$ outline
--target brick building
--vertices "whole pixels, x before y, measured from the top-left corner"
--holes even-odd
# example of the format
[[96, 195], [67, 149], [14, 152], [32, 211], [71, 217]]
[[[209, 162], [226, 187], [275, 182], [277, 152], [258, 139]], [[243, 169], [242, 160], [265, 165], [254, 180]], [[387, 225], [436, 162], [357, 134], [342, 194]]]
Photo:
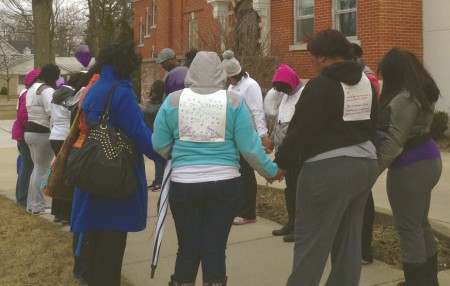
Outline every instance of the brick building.
[[[182, 0], [178, 1], [156, 0], [138, 0], [134, 2], [135, 21], [134, 19], [135, 39], [139, 44], [138, 51], [146, 58], [143, 67], [143, 90], [148, 89], [147, 78], [161, 77], [161, 69], [154, 64], [154, 59], [162, 48], [171, 47], [181, 56], [192, 47], [204, 50], [222, 51], [226, 48], [236, 48], [236, 42], [251, 37], [247, 28], [239, 38], [239, 29], [242, 19], [251, 19], [258, 30], [258, 36], [252, 53], [258, 57], [269, 57], [275, 61], [274, 66], [284, 62], [289, 65], [304, 79], [312, 78], [317, 73], [313, 66], [304, 40], [309, 34], [331, 27], [339, 30], [348, 36], [349, 40], [362, 46], [366, 63], [375, 70], [378, 62], [386, 51], [393, 47], [401, 47], [412, 51], [422, 59], [424, 58], [424, 12], [422, 0], [397, 1], [393, 0], [281, 0], [274, 1], [266, 0]], [[450, 32], [449, 19], [439, 25], [446, 27], [447, 37]], [[445, 0], [437, 0], [436, 4], [445, 10]], [[446, 20], [450, 18], [450, 12], [445, 12]], [[245, 54], [238, 51], [238, 57]], [[450, 92], [450, 87], [444, 87], [444, 89]], [[433, 19], [428, 14], [426, 19]], [[244, 63], [244, 68], [248, 69]]]

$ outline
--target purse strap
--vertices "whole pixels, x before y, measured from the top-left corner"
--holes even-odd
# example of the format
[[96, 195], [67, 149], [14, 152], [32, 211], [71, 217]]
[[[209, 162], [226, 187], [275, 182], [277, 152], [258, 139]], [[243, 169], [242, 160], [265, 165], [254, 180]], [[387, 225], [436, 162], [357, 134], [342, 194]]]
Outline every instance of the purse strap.
[[100, 123], [103, 125], [106, 124], [106, 123], [109, 118], [109, 111], [115, 91], [117, 87], [121, 82], [117, 82], [110, 88], [107, 94], [103, 107], [100, 119]]

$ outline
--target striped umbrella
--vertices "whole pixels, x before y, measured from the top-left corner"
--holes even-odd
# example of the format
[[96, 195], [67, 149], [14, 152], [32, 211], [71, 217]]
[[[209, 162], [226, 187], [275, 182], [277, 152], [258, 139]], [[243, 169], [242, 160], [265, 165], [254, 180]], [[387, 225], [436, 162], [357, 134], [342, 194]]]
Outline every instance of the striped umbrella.
[[151, 278], [153, 279], [158, 262], [161, 245], [163, 235], [165, 227], [168, 205], [168, 198], [170, 183], [170, 178], [172, 170], [172, 161], [168, 160], [165, 168], [162, 187], [161, 186], [161, 191], [157, 206], [158, 210], [156, 229], [155, 234], [155, 238], [153, 251], [151, 269]]

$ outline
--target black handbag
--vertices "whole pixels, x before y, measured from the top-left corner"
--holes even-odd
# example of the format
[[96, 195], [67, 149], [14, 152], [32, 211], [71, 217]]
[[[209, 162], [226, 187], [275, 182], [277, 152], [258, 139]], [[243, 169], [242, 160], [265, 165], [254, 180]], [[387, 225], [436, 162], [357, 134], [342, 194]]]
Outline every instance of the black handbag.
[[106, 124], [109, 117], [109, 111], [115, 90], [119, 83], [111, 87], [107, 94], [101, 115], [100, 122], [94, 122], [89, 123], [87, 130], [86, 138], [81, 148], [72, 156], [68, 160], [67, 171], [66, 176], [69, 182], [84, 191], [107, 198], [118, 199], [127, 197], [131, 195], [137, 184], [136, 177], [134, 171], [134, 149], [132, 141], [120, 130]]

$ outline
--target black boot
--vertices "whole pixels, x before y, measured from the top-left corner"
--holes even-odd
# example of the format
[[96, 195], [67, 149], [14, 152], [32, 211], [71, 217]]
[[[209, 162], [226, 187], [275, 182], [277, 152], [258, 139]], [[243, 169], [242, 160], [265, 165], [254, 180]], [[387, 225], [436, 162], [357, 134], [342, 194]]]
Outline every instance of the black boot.
[[438, 267], [437, 254], [435, 254], [427, 259], [426, 263], [425, 272], [425, 285], [430, 286], [439, 286], [438, 277]]
[[293, 227], [288, 225], [286, 225], [281, 228], [276, 230], [274, 230], [272, 231], [272, 235], [277, 236], [283, 236], [287, 235], [293, 231]]
[[283, 241], [286, 242], [295, 242], [295, 235], [293, 230], [292, 232], [291, 232], [287, 235], [283, 237]]
[[405, 278], [405, 282], [401, 282], [397, 285], [399, 286], [424, 286], [428, 284], [425, 284], [426, 263], [418, 264], [403, 263], [403, 270]]
[[226, 286], [227, 281], [227, 277], [224, 278], [217, 281], [205, 281], [203, 282], [203, 286]]
[[195, 280], [193, 281], [184, 281], [180, 280], [174, 275], [171, 276], [171, 281], [167, 284], [170, 286], [195, 286]]

